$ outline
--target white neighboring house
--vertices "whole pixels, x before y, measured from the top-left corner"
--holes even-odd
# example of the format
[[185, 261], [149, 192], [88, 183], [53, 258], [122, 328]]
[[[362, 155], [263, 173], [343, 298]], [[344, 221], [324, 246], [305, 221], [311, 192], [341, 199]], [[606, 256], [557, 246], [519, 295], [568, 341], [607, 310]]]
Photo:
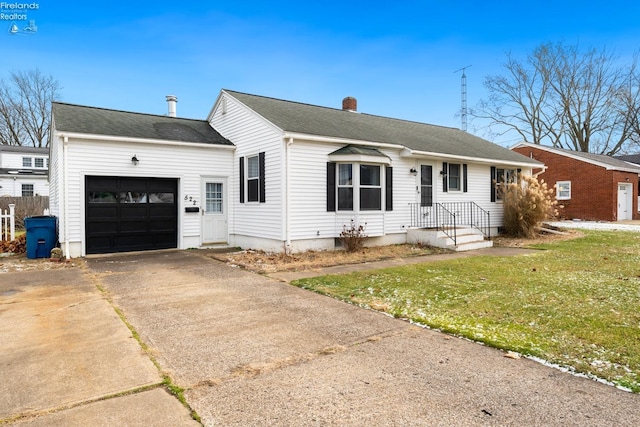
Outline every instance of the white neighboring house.
[[32, 147], [0, 145], [0, 197], [7, 196], [15, 197], [30, 196], [49, 196], [48, 172], [49, 164], [49, 149]]
[[449, 234], [443, 239], [458, 249], [466, 238], [461, 227], [479, 229], [480, 237], [494, 235], [502, 223], [502, 204], [496, 195], [495, 180], [540, 168], [542, 163], [457, 129], [358, 113], [355, 98], [344, 98], [342, 109], [327, 108], [222, 89], [206, 121], [175, 118], [175, 97], [168, 97], [170, 117], [55, 103], [52, 108], [50, 202], [51, 214], [59, 217], [59, 240], [67, 258], [99, 253], [170, 248], [184, 249], [219, 244], [277, 252], [335, 249], [344, 227], [363, 225], [372, 245], [418, 241], [431, 244], [430, 238], [414, 232], [440, 228]]

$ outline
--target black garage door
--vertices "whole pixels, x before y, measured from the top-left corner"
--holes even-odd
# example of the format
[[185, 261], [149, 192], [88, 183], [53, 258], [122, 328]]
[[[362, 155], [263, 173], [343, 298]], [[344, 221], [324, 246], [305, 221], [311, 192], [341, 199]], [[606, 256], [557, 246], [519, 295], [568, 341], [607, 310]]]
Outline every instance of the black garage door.
[[177, 248], [177, 180], [160, 178], [116, 177], [89, 176], [85, 179], [86, 199], [86, 253], [91, 254]]

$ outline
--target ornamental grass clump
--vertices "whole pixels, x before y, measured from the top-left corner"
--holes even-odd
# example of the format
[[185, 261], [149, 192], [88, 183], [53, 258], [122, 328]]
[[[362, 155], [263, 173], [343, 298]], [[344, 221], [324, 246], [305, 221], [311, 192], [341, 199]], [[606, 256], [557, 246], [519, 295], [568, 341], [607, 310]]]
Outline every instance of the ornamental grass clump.
[[520, 176], [518, 182], [514, 182], [500, 185], [498, 189], [503, 200], [504, 214], [504, 230], [507, 235], [529, 237], [535, 236], [541, 222], [557, 216], [556, 207], [557, 203], [553, 189], [548, 187], [544, 180], [539, 181], [533, 176]]

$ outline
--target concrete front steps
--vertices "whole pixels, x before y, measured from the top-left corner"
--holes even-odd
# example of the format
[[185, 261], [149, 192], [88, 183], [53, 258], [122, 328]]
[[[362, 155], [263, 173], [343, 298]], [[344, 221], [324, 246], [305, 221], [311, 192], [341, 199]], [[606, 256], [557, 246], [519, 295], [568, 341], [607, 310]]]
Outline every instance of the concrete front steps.
[[485, 240], [481, 231], [471, 227], [457, 227], [456, 232], [456, 240], [457, 244], [454, 244], [453, 240], [442, 231], [435, 229], [411, 228], [407, 230], [407, 243], [414, 244], [420, 244], [443, 248], [458, 252], [493, 247], [493, 241]]

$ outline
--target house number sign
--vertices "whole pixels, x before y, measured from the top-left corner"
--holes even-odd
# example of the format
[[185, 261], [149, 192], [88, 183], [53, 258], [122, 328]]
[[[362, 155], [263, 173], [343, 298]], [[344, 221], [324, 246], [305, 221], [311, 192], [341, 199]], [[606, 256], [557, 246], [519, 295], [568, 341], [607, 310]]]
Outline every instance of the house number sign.
[[190, 203], [192, 203], [193, 206], [195, 206], [197, 205], [197, 201], [192, 196], [186, 195], [184, 197], [185, 202]]

